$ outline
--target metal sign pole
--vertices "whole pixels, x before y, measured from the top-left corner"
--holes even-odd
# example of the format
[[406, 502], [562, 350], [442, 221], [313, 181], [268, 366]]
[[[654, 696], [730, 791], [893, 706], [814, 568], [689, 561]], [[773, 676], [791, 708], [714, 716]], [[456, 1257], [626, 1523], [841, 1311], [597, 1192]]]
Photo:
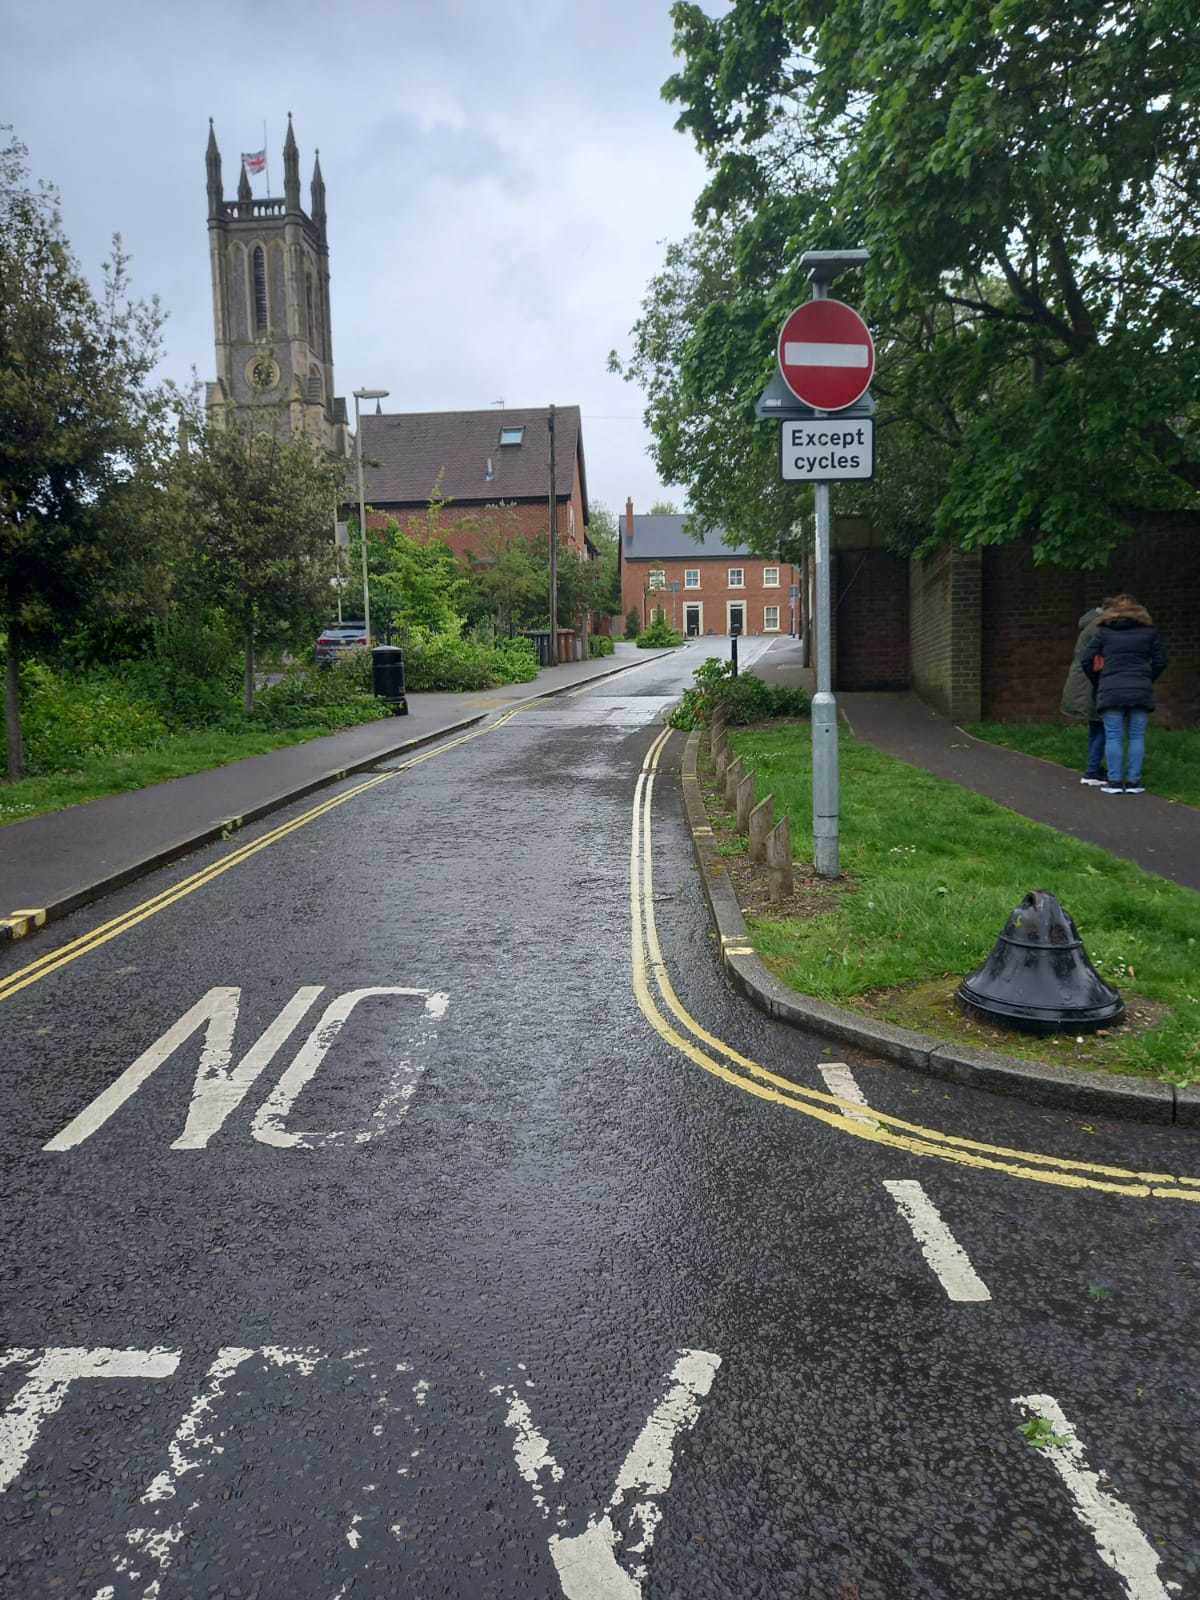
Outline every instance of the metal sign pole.
[[[818, 875], [832, 880], [839, 876], [839, 775], [837, 705], [832, 689], [831, 522], [831, 494], [829, 481], [820, 481], [814, 484], [816, 527], [816, 691], [811, 710], [814, 860]], [[812, 281], [812, 299], [826, 299], [828, 284], [815, 275]]]

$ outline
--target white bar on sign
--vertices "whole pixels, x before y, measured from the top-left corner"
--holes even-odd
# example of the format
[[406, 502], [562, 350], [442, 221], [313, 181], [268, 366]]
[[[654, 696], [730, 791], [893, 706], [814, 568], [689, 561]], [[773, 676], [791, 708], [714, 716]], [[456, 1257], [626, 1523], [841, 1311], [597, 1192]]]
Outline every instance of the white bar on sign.
[[847, 343], [824, 343], [784, 341], [784, 360], [787, 365], [832, 367], [865, 369], [868, 364], [868, 349], [866, 345]]

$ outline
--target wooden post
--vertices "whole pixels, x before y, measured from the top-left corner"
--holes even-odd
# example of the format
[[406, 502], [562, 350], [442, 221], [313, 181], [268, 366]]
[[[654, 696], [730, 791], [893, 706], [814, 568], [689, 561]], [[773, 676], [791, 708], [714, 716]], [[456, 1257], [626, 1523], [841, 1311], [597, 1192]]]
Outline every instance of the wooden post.
[[751, 862], [765, 863], [767, 854], [767, 841], [773, 827], [773, 795], [768, 795], [751, 810], [748, 818], [749, 858]]
[[747, 831], [749, 815], [754, 802], [754, 781], [753, 774], [747, 774], [737, 785], [735, 797], [737, 825], [738, 831], [742, 833]]
[[718, 749], [715, 760], [715, 772], [719, 784], [724, 782], [726, 772], [731, 760], [731, 752], [727, 742], [723, 741]]
[[739, 757], [729, 763], [725, 769], [725, 783], [724, 794], [726, 806], [732, 809], [735, 804], [737, 787], [746, 774], [744, 761]]
[[769, 890], [771, 901], [777, 903], [794, 892], [794, 878], [789, 819], [786, 813], [769, 834], [767, 844], [767, 857], [769, 869]]

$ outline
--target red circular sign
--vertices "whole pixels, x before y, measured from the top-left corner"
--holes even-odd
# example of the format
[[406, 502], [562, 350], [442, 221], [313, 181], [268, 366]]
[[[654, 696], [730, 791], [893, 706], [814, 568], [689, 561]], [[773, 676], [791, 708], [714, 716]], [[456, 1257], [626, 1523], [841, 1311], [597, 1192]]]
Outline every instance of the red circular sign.
[[875, 359], [873, 341], [864, 321], [854, 309], [839, 300], [817, 299], [805, 303], [789, 314], [780, 331], [778, 342], [778, 364], [786, 385], [799, 400], [817, 410], [839, 411], [855, 403], [868, 390], [874, 370]]

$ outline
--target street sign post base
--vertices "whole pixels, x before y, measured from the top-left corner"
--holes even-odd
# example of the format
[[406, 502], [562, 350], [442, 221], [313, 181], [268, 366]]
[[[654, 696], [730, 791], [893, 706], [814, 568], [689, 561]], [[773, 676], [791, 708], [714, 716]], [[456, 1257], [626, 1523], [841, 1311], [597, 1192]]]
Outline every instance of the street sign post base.
[[813, 699], [811, 711], [814, 859], [818, 876], [835, 880], [840, 874], [838, 826], [839, 794], [838, 727], [836, 701], [832, 692], [818, 692]]

